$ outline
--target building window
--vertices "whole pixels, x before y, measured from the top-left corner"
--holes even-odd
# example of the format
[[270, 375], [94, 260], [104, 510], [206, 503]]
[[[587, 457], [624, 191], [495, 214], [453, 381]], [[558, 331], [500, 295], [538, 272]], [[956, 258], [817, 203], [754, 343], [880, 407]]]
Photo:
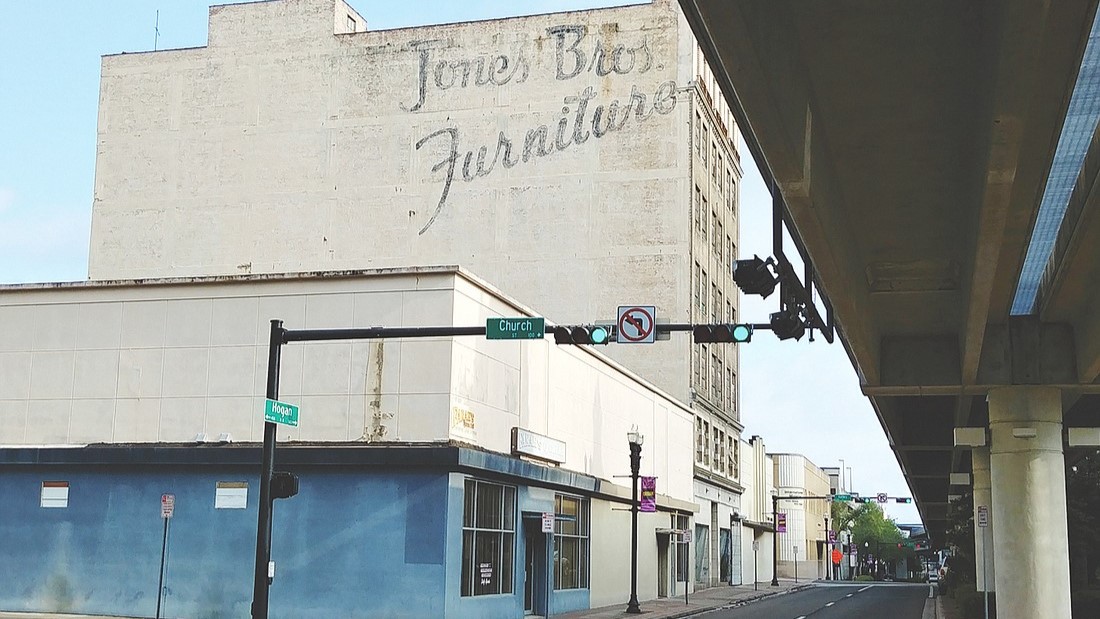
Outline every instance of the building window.
[[702, 120], [700, 114], [697, 112], [695, 116], [695, 129], [696, 151], [702, 158], [703, 151], [702, 146], [703, 142], [702, 127]]
[[720, 405], [721, 399], [721, 382], [723, 378], [720, 365], [721, 363], [716, 352], [712, 353], [711, 361], [712, 381], [711, 388], [712, 400], [716, 405]]
[[705, 196], [702, 198], [700, 218], [701, 230], [705, 241], [708, 237], [707, 219], [706, 215], [710, 211], [708, 201]]
[[720, 308], [718, 297], [717, 279], [716, 282], [711, 284], [711, 297], [714, 301], [711, 306], [712, 308], [710, 316], [710, 323], [717, 323], [716, 319]]
[[709, 132], [705, 126], [703, 129], [703, 136], [701, 141], [702, 149], [702, 158], [705, 171], [708, 161], [708, 150], [705, 145], [706, 142], [709, 141]]
[[714, 468], [718, 470], [721, 470], [724, 464], [724, 460], [720, 458], [719, 454], [722, 449], [722, 441], [718, 427], [716, 425], [713, 429], [712, 437], [713, 443], [713, 450], [715, 455]]
[[[689, 544], [684, 535], [678, 535], [676, 542], [677, 557], [676, 564], [676, 580], [682, 582], [687, 582], [689, 574], [688, 563], [688, 554]], [[673, 529], [684, 532], [689, 531], [690, 522], [688, 516], [678, 514], [673, 516], [674, 522]]]
[[40, 503], [40, 507], [45, 508], [67, 508], [69, 495], [69, 481], [43, 481], [41, 486]]
[[347, 27], [348, 31], [352, 33], [356, 32], [356, 22], [352, 16], [348, 15], [347, 18]]
[[463, 528], [461, 596], [470, 596], [513, 593], [513, 562], [515, 523], [515, 488], [468, 478], [465, 482]]
[[715, 380], [717, 387], [716, 402], [721, 406], [725, 404], [725, 396], [726, 390], [723, 381], [725, 374], [723, 361], [720, 358], [716, 360], [716, 380]]
[[697, 464], [702, 464], [704, 459], [704, 446], [706, 442], [706, 433], [703, 420], [697, 416], [696, 421], [696, 457], [695, 459]]
[[702, 275], [700, 283], [700, 294], [701, 302], [700, 306], [701, 314], [704, 317], [708, 316], [707, 305], [708, 305], [709, 285], [708, 277], [706, 272], [702, 270], [701, 275]]
[[704, 453], [703, 462], [704, 466], [710, 466], [711, 446], [707, 437], [709, 437], [710, 429], [710, 424], [704, 420], [703, 424], [704, 428]]
[[589, 559], [589, 505], [587, 499], [562, 495], [555, 495], [555, 509], [557, 516], [555, 523], [554, 550], [554, 590], [587, 588], [589, 581], [588, 567]]
[[739, 479], [739, 441], [732, 435], [728, 437], [728, 451], [729, 455], [728, 474], [732, 479]]
[[725, 260], [725, 245], [722, 241], [727, 238], [724, 232], [724, 227], [721, 221], [718, 221], [714, 241], [714, 245], [717, 250], [718, 258], [719, 262], [724, 264]]
[[695, 211], [697, 228], [701, 231], [704, 229], [704, 215], [702, 193], [700, 188], [696, 185], [695, 190]]
[[735, 249], [732, 239], [728, 234], [726, 237], [726, 244], [728, 248], [728, 255], [729, 267], [732, 269], [736, 260]]

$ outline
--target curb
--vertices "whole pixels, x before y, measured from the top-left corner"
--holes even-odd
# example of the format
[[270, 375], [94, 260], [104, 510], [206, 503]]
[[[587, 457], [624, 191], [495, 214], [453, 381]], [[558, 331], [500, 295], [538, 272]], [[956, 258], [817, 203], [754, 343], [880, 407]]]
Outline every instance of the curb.
[[804, 584], [780, 591], [768, 591], [732, 602], [708, 608], [685, 609], [685, 610], [677, 613], [663, 616], [662, 619], [679, 619], [712, 612], [736, 608], [743, 606], [768, 598], [797, 592], [814, 587], [813, 583]]

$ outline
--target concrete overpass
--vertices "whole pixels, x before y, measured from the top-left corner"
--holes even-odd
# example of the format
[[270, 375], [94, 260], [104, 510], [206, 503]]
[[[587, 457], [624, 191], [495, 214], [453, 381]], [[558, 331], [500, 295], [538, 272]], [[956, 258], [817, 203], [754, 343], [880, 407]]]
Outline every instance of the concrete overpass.
[[[922, 2], [870, 0], [680, 0], [768, 185], [781, 197], [786, 220], [809, 254], [817, 284], [831, 302], [838, 331], [908, 481], [929, 533], [942, 541], [949, 497], [973, 476], [977, 503], [991, 504], [993, 550], [977, 549], [995, 567], [1001, 617], [1069, 617], [1064, 466], [1077, 447], [1066, 447], [1066, 428], [1100, 426], [1100, 139], [1086, 113], [1099, 80], [1082, 80], [1082, 98], [1071, 104], [1097, 9], [1096, 0], [1066, 2], [933, 0]], [[974, 448], [955, 447], [953, 429], [978, 426]]]

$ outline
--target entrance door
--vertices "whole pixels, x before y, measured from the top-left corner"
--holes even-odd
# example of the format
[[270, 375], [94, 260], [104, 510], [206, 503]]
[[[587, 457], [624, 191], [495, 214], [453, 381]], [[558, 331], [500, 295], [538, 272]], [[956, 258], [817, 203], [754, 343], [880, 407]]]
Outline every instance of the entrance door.
[[671, 568], [669, 558], [670, 537], [668, 533], [664, 533], [658, 532], [657, 537], [658, 557], [657, 586], [659, 599], [669, 597], [669, 585], [671, 574]]
[[720, 580], [722, 583], [741, 584], [733, 582], [731, 572], [732, 565], [731, 544], [730, 529], [720, 528], [719, 534], [720, 554]]
[[546, 535], [541, 530], [541, 521], [533, 519], [525, 518], [523, 522], [525, 555], [524, 588], [524, 607], [525, 615], [535, 614], [545, 606], [545, 589], [547, 580], [545, 566]]

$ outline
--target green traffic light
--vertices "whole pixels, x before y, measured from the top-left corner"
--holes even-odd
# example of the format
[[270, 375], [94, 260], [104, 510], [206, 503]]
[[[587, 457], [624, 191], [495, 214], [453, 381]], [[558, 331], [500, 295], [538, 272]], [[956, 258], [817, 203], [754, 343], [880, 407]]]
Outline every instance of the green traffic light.
[[748, 325], [742, 324], [736, 324], [732, 331], [732, 340], [736, 343], [740, 343], [749, 342], [752, 334], [752, 330]]
[[603, 327], [597, 326], [592, 328], [590, 334], [591, 344], [606, 344], [610, 333]]

